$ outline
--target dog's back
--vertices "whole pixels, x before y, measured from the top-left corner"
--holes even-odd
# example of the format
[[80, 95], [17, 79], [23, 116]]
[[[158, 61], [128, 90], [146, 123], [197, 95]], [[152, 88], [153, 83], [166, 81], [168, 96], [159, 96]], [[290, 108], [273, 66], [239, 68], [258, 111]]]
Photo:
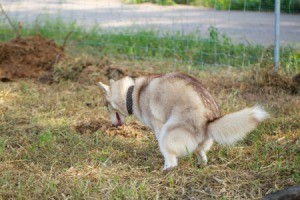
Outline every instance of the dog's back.
[[220, 116], [219, 108], [216, 102], [199, 81], [187, 75], [179, 73], [169, 73], [169, 74], [144, 77], [139, 78], [136, 80], [134, 98], [136, 101], [134, 104], [136, 108], [135, 109], [140, 119], [155, 130], [158, 125], [160, 127], [164, 124], [172, 117], [173, 120], [185, 127], [192, 130], [197, 136], [200, 131], [206, 131], [206, 126], [208, 121], [212, 121]]

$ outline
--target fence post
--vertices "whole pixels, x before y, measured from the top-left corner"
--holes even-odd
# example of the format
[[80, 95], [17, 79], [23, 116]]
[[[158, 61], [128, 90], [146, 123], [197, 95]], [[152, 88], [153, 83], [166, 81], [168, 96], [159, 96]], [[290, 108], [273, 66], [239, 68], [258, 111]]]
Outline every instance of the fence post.
[[275, 0], [275, 20], [274, 33], [275, 37], [274, 42], [274, 69], [276, 73], [278, 73], [279, 67], [280, 49], [279, 37], [280, 31], [280, 0]]

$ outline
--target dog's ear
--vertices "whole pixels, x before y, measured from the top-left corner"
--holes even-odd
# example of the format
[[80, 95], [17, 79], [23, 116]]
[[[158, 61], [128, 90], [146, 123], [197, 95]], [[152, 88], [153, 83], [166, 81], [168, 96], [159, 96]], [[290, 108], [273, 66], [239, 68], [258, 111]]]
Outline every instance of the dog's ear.
[[103, 91], [107, 94], [108, 94], [110, 90], [110, 86], [107, 85], [101, 82], [98, 82], [98, 84]]

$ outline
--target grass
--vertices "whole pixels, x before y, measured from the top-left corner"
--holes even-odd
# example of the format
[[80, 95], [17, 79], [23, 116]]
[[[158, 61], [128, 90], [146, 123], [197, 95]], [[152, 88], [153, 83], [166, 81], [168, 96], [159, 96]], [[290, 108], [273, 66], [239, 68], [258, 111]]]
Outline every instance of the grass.
[[[221, 55], [215, 61], [215, 56], [206, 57], [200, 51], [213, 52], [210, 42], [219, 49], [235, 55], [242, 49], [250, 55], [258, 56], [257, 60], [247, 61], [251, 67], [254, 62], [257, 68], [268, 68], [272, 55], [272, 50], [254, 46], [236, 45], [212, 27], [210, 38], [199, 38], [194, 35], [182, 36], [167, 35], [163, 36], [151, 31], [112, 34], [103, 32], [99, 29], [83, 30], [75, 24], [65, 24], [62, 20], [48, 22], [35, 28], [25, 26], [22, 33], [24, 36], [39, 33], [45, 37], [55, 39], [62, 45], [67, 34], [73, 30], [66, 49], [67, 54], [64, 61], [55, 66], [54, 70], [58, 80], [51, 85], [41, 84], [35, 80], [25, 79], [0, 84], [0, 199], [186, 199], [259, 199], [267, 193], [292, 185], [300, 184], [300, 156], [299, 139], [300, 135], [299, 96], [291, 94], [286, 88], [263, 84], [262, 74], [251, 68], [243, 68], [234, 64], [242, 61], [232, 61]], [[202, 81], [219, 103], [223, 113], [229, 113], [259, 103], [273, 116], [263, 123], [242, 142], [233, 147], [226, 147], [215, 144], [208, 154], [208, 166], [196, 166], [196, 156], [191, 155], [179, 160], [179, 168], [166, 174], [161, 171], [163, 160], [153, 133], [132, 118], [128, 120], [127, 126], [120, 129], [111, 128], [108, 115], [102, 101], [102, 95], [94, 80], [87, 76], [85, 81], [77, 81], [83, 66], [97, 66], [100, 70], [98, 77], [108, 76], [102, 70], [111, 66], [121, 68], [129, 74], [158, 73], [173, 71], [182, 71], [190, 74]], [[299, 72], [299, 54], [292, 48], [286, 50], [282, 61], [285, 72], [294, 73]], [[1, 40], [8, 40], [14, 34], [7, 28], [0, 28]], [[208, 68], [206, 62], [216, 64], [236, 66], [235, 68]]]
[[[300, 134], [299, 97], [291, 94], [285, 90], [266, 87], [258, 88], [250, 82], [248, 70], [231, 70], [227, 68], [203, 71], [194, 71], [192, 75], [201, 79], [206, 86], [220, 104], [223, 113], [229, 113], [254, 104], [259, 103], [267, 109], [272, 118], [263, 123], [242, 142], [233, 147], [220, 146], [215, 144], [208, 154], [209, 165], [205, 167], [196, 167], [196, 158], [192, 155], [179, 160], [179, 168], [164, 175], [161, 171], [163, 161], [154, 135], [140, 124], [135, 125], [135, 120], [131, 119], [123, 130], [127, 129], [140, 133], [139, 138], [110, 135], [109, 117], [102, 102], [101, 92], [95, 84], [74, 82], [69, 80], [62, 80], [58, 83], [50, 85], [40, 84], [33, 80], [22, 80], [0, 84], [0, 136], [0, 197], [4, 199], [48, 199], [52, 198], [63, 199], [155, 199], [193, 198], [200, 199], [259, 199], [265, 194], [287, 186], [300, 184], [300, 174], [299, 167], [300, 157], [299, 138]], [[175, 70], [173, 63], [145, 62], [141, 61], [146, 69], [152, 68], [155, 72]], [[136, 69], [137, 62], [114, 60], [110, 61], [113, 66], [125, 66], [133, 73]], [[79, 132], [76, 126], [84, 121], [86, 130], [90, 130], [94, 121], [99, 123], [100, 129], [95, 131]]]
[[[273, 47], [265, 47], [260, 45], [244, 44], [236, 44], [227, 36], [220, 33], [215, 27], [209, 27], [209, 37], [203, 37], [198, 33], [192, 33], [187, 35], [164, 33], [151, 30], [135, 30], [137, 31], [128, 30], [123, 32], [113, 33], [101, 30], [98, 26], [87, 30], [79, 26], [75, 23], [66, 23], [59, 18], [53, 21], [46, 20], [42, 23], [38, 23], [34, 25], [24, 25], [21, 34], [24, 36], [40, 34], [44, 37], [55, 40], [58, 44], [62, 45], [66, 40], [67, 35], [72, 32], [67, 41], [69, 45], [73, 45], [73, 48], [81, 52], [83, 48], [93, 54], [98, 54], [125, 59], [136, 60], [147, 60], [151, 59], [157, 61], [168, 60], [173, 62], [187, 64], [199, 69], [203, 66], [231, 66], [240, 68], [252, 66], [257, 63], [268, 62], [272, 65], [273, 55]], [[300, 72], [300, 51], [288, 46], [286, 47], [281, 47], [281, 66], [284, 71]], [[0, 40], [9, 40], [15, 36], [13, 30], [4, 25], [0, 28]]]

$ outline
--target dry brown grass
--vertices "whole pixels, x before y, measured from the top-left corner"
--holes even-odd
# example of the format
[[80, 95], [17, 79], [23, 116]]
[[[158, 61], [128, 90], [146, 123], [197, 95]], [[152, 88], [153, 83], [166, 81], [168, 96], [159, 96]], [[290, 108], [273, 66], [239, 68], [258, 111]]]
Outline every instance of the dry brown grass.
[[[247, 70], [240, 71], [228, 68], [208, 71], [189, 71], [192, 75], [201, 79], [218, 101], [224, 114], [259, 103], [271, 114], [271, 118], [265, 122], [242, 142], [233, 147], [224, 147], [215, 144], [208, 154], [209, 165], [197, 167], [195, 157], [191, 155], [179, 160], [179, 167], [165, 175], [161, 170], [163, 160], [156, 141], [150, 130], [144, 127], [134, 119], [130, 118], [127, 126], [118, 129], [109, 127], [108, 115], [103, 105], [100, 91], [94, 83], [65, 80], [49, 85], [41, 84], [33, 80], [20, 80], [16, 82], [0, 83], [0, 198], [5, 199], [191, 199], [259, 199], [267, 193], [287, 186], [300, 184], [300, 97], [282, 88], [254, 84]], [[172, 64], [170, 68], [166, 63], [157, 63], [157, 67], [153, 67], [153, 63], [143, 63], [145, 71], [150, 73], [175, 70]], [[111, 61], [111, 65], [118, 68], [126, 65], [126, 73], [133, 73], [137, 63]], [[175, 69], [184, 71], [179, 67]]]

